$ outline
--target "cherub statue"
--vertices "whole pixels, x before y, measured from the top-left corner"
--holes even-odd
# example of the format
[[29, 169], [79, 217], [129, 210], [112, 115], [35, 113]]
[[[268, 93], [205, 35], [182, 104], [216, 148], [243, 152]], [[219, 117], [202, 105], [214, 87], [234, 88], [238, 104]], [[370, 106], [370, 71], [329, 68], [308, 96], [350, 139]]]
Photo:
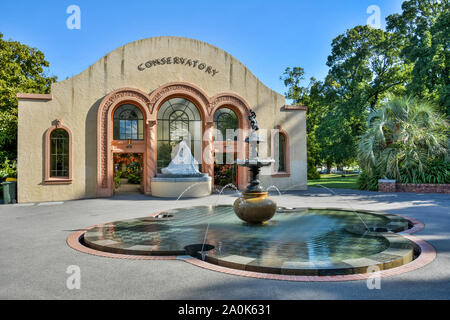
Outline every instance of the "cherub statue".
[[259, 129], [258, 124], [256, 118], [256, 113], [252, 110], [250, 108], [250, 115], [248, 116], [249, 122], [250, 120], [251, 127], [254, 131], [258, 131]]

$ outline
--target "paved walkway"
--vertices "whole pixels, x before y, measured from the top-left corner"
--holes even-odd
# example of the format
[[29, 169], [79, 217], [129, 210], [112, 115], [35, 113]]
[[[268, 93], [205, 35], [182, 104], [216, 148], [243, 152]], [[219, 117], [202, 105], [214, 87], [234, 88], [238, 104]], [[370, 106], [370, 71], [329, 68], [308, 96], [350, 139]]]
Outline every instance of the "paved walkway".
[[[337, 282], [327, 283], [293, 282], [255, 279], [224, 274], [199, 268], [181, 261], [148, 261], [113, 259], [94, 256], [75, 251], [66, 245], [66, 238], [75, 231], [85, 227], [110, 221], [144, 216], [159, 210], [187, 206], [213, 204], [232, 204], [235, 198], [231, 195], [213, 196], [201, 199], [190, 199], [175, 201], [164, 201], [142, 195], [126, 195], [108, 199], [96, 199], [51, 203], [8, 205], [0, 205], [0, 299], [306, 299], [450, 299], [450, 196], [443, 194], [388, 194], [337, 189], [331, 191], [311, 187], [308, 191], [294, 192], [274, 197], [280, 206], [292, 207], [321, 206], [387, 211], [416, 218], [425, 223], [425, 228], [414, 235], [427, 241], [437, 249], [437, 258], [430, 264], [418, 270], [382, 279], [380, 290], [369, 290], [365, 281]], [[68, 290], [66, 286], [66, 270], [71, 264], [81, 267], [81, 290]]]

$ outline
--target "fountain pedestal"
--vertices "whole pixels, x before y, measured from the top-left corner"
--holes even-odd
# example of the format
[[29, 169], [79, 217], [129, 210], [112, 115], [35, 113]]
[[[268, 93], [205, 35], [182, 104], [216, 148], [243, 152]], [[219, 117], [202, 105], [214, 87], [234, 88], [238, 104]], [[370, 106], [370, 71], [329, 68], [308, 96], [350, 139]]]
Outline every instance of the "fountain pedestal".
[[253, 224], [261, 224], [271, 219], [274, 215], [277, 209], [277, 203], [268, 197], [268, 192], [260, 185], [260, 181], [258, 179], [261, 167], [269, 166], [275, 162], [274, 159], [259, 159], [258, 154], [258, 146], [260, 142], [263, 142], [256, 132], [260, 129], [259, 128], [256, 119], [256, 115], [254, 111], [250, 110], [250, 115], [248, 118], [251, 124], [252, 131], [249, 136], [245, 141], [249, 144], [249, 159], [239, 160], [235, 161], [237, 165], [247, 167], [250, 169], [250, 183], [247, 188], [243, 193], [242, 197], [238, 198], [234, 203], [234, 210], [237, 216], [244, 221]]

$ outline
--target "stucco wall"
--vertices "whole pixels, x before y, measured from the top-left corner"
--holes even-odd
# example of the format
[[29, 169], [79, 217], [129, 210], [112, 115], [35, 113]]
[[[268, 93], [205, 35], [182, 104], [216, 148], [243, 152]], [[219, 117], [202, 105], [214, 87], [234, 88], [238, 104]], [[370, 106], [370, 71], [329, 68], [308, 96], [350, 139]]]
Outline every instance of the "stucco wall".
[[[178, 81], [191, 83], [201, 88], [211, 97], [217, 94], [227, 92], [238, 94], [255, 110], [260, 127], [266, 129], [273, 129], [278, 124], [289, 133], [290, 143], [291, 176], [287, 178], [273, 178], [264, 175], [261, 180], [266, 185], [275, 184], [282, 189], [306, 189], [306, 126], [305, 111], [282, 111], [285, 101], [284, 97], [265, 86], [241, 63], [224, 51], [201, 41], [175, 37], [159, 37], [140, 40], [126, 45], [111, 52], [86, 70], [70, 79], [53, 84], [51, 93], [53, 97], [51, 101], [28, 100], [19, 100], [18, 153], [18, 188], [19, 202], [52, 201], [92, 197], [96, 196], [97, 179], [97, 110], [102, 98], [112, 91], [124, 87], [131, 87], [150, 93], [166, 83]], [[44, 134], [55, 119], [61, 119], [63, 124], [71, 130], [73, 138], [73, 183], [66, 185], [44, 185]], [[213, 76], [205, 72], [206, 68], [201, 71], [197, 68], [179, 64], [153, 66], [142, 71], [138, 70], [138, 66], [147, 61], [165, 57], [181, 57], [202, 62], [219, 72]]]

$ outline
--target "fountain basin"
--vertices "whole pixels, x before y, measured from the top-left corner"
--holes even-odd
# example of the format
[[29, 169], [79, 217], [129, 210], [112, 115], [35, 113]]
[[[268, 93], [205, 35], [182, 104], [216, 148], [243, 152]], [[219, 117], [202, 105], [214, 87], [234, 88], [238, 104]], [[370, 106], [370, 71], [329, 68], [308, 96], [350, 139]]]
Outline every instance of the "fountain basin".
[[[383, 228], [390, 232], [366, 232], [355, 212], [336, 209], [313, 209], [307, 208], [279, 209], [273, 219], [263, 225], [255, 225], [244, 223], [235, 216], [232, 206], [224, 206], [199, 206], [168, 210], [153, 216], [98, 225], [88, 230], [81, 242], [89, 248], [112, 253], [138, 255], [191, 255], [213, 264], [235, 269], [267, 273], [291, 275], [337, 275], [366, 273], [369, 267], [377, 267], [382, 270], [398, 267], [412, 261], [416, 252], [413, 242], [400, 235], [394, 234], [392, 230], [405, 230], [409, 228], [409, 221], [396, 215], [370, 213], [358, 211], [369, 228]], [[156, 217], [162, 214], [168, 218], [161, 219]]]
[[236, 214], [240, 219], [248, 223], [255, 224], [260, 224], [265, 222], [271, 219], [275, 215], [277, 208], [277, 204], [273, 200], [268, 197], [268, 192], [244, 192], [242, 196], [235, 201], [233, 207]]
[[204, 197], [210, 195], [212, 191], [212, 178], [206, 174], [184, 176], [182, 175], [170, 175], [166, 174], [164, 175], [158, 175], [151, 180], [151, 188], [152, 196], [164, 198], [176, 198], [183, 194], [183, 197]]

